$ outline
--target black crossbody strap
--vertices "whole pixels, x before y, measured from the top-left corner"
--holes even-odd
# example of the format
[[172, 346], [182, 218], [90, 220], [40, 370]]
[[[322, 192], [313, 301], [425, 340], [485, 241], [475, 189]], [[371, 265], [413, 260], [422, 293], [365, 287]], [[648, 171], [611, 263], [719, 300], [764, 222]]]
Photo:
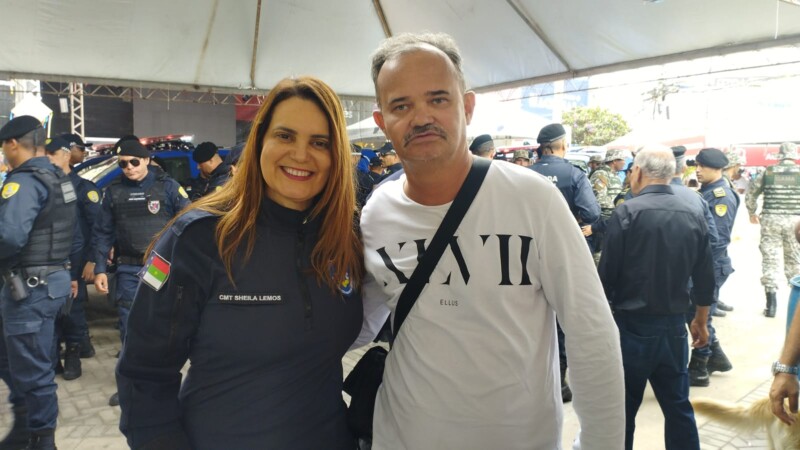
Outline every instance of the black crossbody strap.
[[474, 158], [469, 173], [444, 217], [437, 231], [431, 241], [401, 294], [395, 310], [392, 340], [397, 336], [403, 322], [410, 311], [456, 231], [482, 184], [491, 164], [491, 160], [479, 157]]

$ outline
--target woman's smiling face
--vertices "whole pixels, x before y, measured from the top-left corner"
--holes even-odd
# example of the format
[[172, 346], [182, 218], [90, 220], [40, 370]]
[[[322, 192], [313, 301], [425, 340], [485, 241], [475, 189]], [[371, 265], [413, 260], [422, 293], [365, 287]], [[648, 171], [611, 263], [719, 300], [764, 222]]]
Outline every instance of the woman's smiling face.
[[293, 97], [283, 101], [275, 107], [269, 126], [264, 136], [260, 160], [261, 172], [267, 186], [267, 196], [277, 203], [289, 209], [304, 210], [311, 206], [314, 197], [321, 193], [327, 184], [332, 163], [330, 154], [331, 140], [328, 121], [324, 113], [314, 102], [297, 97]]

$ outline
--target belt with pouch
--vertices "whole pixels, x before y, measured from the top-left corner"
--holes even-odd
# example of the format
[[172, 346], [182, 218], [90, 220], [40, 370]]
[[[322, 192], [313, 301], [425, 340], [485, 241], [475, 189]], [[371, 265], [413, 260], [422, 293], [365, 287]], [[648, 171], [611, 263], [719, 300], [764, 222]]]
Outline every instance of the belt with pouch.
[[69, 263], [64, 263], [66, 264], [54, 265], [22, 267], [19, 271], [20, 275], [24, 280], [26, 284], [29, 288], [34, 288], [40, 285], [47, 285], [47, 275], [64, 270], [70, 270], [71, 267]]

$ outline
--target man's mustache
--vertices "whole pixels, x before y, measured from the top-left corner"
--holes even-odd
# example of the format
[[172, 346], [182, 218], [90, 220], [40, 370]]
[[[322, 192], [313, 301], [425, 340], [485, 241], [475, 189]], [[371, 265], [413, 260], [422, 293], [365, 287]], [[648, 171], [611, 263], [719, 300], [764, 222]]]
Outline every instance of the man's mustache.
[[433, 124], [429, 124], [419, 127], [415, 127], [411, 132], [404, 137], [404, 144], [408, 144], [411, 140], [420, 135], [423, 134], [432, 132], [446, 140], [447, 136], [446, 132], [441, 128]]

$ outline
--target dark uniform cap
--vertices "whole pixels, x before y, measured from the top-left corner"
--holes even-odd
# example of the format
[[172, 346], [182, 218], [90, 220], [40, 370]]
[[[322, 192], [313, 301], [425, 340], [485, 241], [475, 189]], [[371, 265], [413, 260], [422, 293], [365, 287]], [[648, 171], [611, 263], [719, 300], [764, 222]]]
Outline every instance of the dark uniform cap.
[[483, 134], [476, 137], [469, 146], [469, 150], [474, 153], [485, 143], [493, 140], [491, 136], [487, 134]]
[[394, 150], [391, 142], [386, 142], [377, 152], [381, 155], [392, 154], [396, 154], [395, 150]]
[[23, 115], [14, 118], [11, 120], [0, 129], [0, 142], [21, 137], [33, 130], [43, 127], [42, 126], [41, 122], [33, 116]]
[[377, 156], [375, 156], [369, 160], [369, 163], [370, 167], [379, 167], [383, 165], [381, 158]]
[[46, 152], [50, 153], [54, 153], [59, 150], [63, 150], [69, 152], [70, 150], [70, 142], [61, 137], [55, 137], [48, 142], [45, 147]]
[[686, 147], [684, 146], [673, 146], [675, 147], [671, 147], [674, 157], [678, 158], [684, 155], [686, 151]]
[[67, 141], [70, 147], [75, 146], [80, 147], [78, 148], [84, 149], [87, 147], [93, 145], [90, 143], [84, 143], [80, 136], [77, 134], [64, 134], [59, 137]]
[[728, 164], [728, 159], [721, 150], [714, 148], [708, 148], [700, 151], [696, 158], [696, 162], [702, 166], [717, 169], [724, 169]]
[[150, 157], [149, 151], [137, 140], [127, 140], [119, 144], [117, 154], [120, 156], [131, 156], [135, 157], [146, 158]]
[[541, 129], [537, 138], [537, 142], [540, 144], [544, 144], [548, 143], [553, 142], [566, 136], [566, 131], [562, 125], [557, 123], [556, 123], [545, 126]]
[[209, 142], [203, 142], [198, 145], [195, 149], [192, 156], [193, 160], [198, 164], [203, 163], [210, 160], [213, 156], [217, 154], [217, 147], [215, 143]]

